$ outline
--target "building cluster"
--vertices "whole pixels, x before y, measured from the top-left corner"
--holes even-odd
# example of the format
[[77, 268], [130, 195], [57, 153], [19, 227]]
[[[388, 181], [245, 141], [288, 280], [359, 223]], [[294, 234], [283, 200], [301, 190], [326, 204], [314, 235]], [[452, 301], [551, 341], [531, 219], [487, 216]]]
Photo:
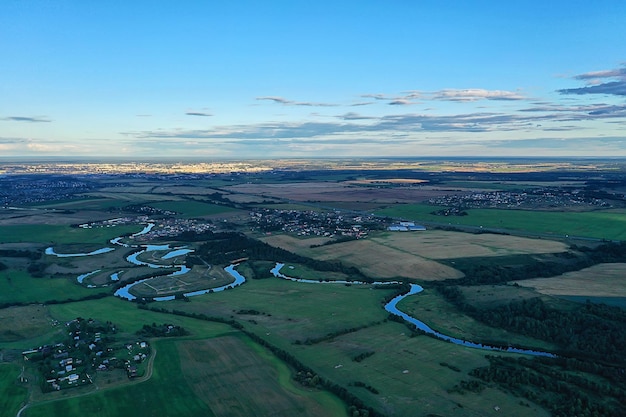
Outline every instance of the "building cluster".
[[513, 209], [524, 209], [576, 207], [592, 207], [605, 208], [610, 207], [611, 203], [599, 198], [590, 197], [580, 190], [573, 190], [554, 188], [539, 188], [521, 192], [494, 191], [490, 192], [476, 192], [462, 195], [458, 194], [428, 199], [428, 203], [439, 206], [447, 206], [469, 208], [490, 208]]
[[176, 237], [186, 232], [191, 232], [200, 234], [215, 230], [216, 226], [210, 222], [191, 219], [183, 219], [169, 218], [156, 221], [152, 220], [156, 225], [148, 232], [135, 238], [139, 240], [148, 241], [155, 239]]
[[66, 323], [67, 331], [67, 336], [64, 341], [53, 345], [45, 345], [38, 348], [22, 352], [24, 362], [36, 364], [46, 382], [44, 386], [44, 391], [59, 391], [65, 389], [93, 383], [94, 376], [93, 372], [106, 371], [117, 369], [125, 370], [129, 378], [138, 376], [137, 365], [145, 361], [151, 352], [148, 342], [139, 341], [121, 346], [117, 344], [112, 336], [116, 331], [115, 326], [110, 323], [103, 324], [90, 319], [78, 318]]
[[371, 229], [384, 229], [383, 221], [371, 215], [359, 215], [347, 214], [337, 211], [313, 211], [291, 210], [260, 209], [250, 212], [251, 224], [252, 229], [267, 233], [277, 231], [300, 236], [350, 237], [359, 239], [367, 236]]
[[0, 182], [0, 206], [5, 206], [38, 203], [42, 202], [63, 200], [72, 198], [76, 198], [76, 194], [88, 192], [96, 188], [93, 184], [70, 177], [64, 178], [55, 177], [29, 176], [20, 176], [14, 177], [4, 176]]
[[425, 231], [426, 227], [422, 225], [417, 225], [413, 222], [407, 221], [400, 221], [400, 222], [392, 224], [388, 226], [387, 230], [392, 231]]
[[111, 227], [115, 226], [153, 223], [155, 225], [148, 232], [134, 235], [132, 237], [138, 241], [148, 241], [153, 239], [175, 237], [187, 232], [194, 232], [199, 234], [215, 230], [216, 226], [212, 222], [189, 219], [184, 219], [168, 218], [157, 220], [150, 219], [147, 215], [138, 217], [128, 216], [106, 220], [91, 222], [78, 225], [78, 227], [83, 228]]

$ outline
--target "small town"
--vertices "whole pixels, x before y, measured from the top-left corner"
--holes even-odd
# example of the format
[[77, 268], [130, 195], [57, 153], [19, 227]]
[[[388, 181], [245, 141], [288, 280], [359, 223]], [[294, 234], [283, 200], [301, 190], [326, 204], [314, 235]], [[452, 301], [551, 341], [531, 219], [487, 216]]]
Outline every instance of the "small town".
[[141, 376], [145, 373], [146, 361], [150, 357], [151, 349], [149, 343], [142, 340], [122, 343], [115, 338], [117, 331], [116, 326], [110, 322], [103, 323], [90, 319], [77, 318], [66, 323], [66, 339], [57, 343], [43, 346], [22, 352], [22, 356], [25, 364], [35, 367], [42, 378], [41, 388], [43, 392], [58, 391], [93, 384], [99, 373], [117, 370], [125, 373], [129, 379]]
[[338, 211], [331, 211], [258, 209], [250, 212], [252, 230], [268, 233], [279, 231], [299, 236], [347, 237], [358, 239], [366, 237], [371, 230], [381, 230], [385, 228], [385, 222], [380, 218], [370, 215], [356, 215], [348, 214]]
[[614, 198], [608, 199], [591, 196], [580, 190], [571, 190], [560, 188], [541, 188], [532, 189], [522, 192], [495, 191], [487, 192], [473, 192], [469, 194], [453, 194], [429, 199], [428, 203], [435, 206], [473, 208], [497, 208], [508, 209], [543, 208], [547, 209], [554, 208], [576, 207], [581, 208], [611, 208], [615, 203]]

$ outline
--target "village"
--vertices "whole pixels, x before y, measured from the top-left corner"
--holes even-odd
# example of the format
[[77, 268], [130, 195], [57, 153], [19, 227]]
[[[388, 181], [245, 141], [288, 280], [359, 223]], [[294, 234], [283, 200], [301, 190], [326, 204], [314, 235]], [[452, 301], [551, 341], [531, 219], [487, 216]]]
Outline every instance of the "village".
[[385, 221], [372, 215], [361, 215], [347, 214], [336, 210], [331, 211], [259, 209], [250, 212], [251, 230], [270, 233], [279, 231], [299, 236], [309, 236], [340, 237], [360, 239], [367, 237], [370, 230], [383, 230], [385, 226]]
[[130, 379], [144, 375], [151, 349], [147, 341], [139, 340], [120, 342], [114, 336], [117, 332], [116, 326], [110, 322], [103, 323], [90, 319], [77, 318], [65, 323], [66, 340], [21, 352], [25, 365], [36, 369], [36, 373], [41, 377], [41, 388], [42, 392], [58, 391], [93, 384], [99, 373], [112, 372], [124, 373]]
[[[522, 209], [541, 209], [574, 207], [578, 208], [608, 208], [612, 206], [612, 201], [588, 195], [580, 190], [572, 190], [561, 188], [543, 187], [522, 192], [493, 191], [489, 192], [474, 192], [467, 194], [453, 194], [429, 199], [428, 204], [446, 207], [479, 208]], [[441, 211], [433, 214], [442, 215], [463, 215], [462, 212], [449, 212]]]

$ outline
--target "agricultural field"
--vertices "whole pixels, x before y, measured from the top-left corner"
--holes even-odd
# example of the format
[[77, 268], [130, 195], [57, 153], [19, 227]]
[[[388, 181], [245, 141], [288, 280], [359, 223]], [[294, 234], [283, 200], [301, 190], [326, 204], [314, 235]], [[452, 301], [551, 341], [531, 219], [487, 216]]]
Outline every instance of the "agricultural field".
[[0, 363], [0, 408], [3, 416], [15, 416], [19, 410], [24, 400], [26, 400], [28, 393], [26, 387], [17, 385], [16, 381], [21, 373], [21, 367], [11, 363]]
[[244, 338], [233, 336], [226, 336], [199, 341], [186, 341], [177, 343], [181, 366], [181, 372], [195, 395], [203, 401], [216, 416], [230, 415], [235, 416], [266, 415], [283, 416], [287, 417], [297, 415], [308, 417], [332, 415], [340, 417], [347, 416], [345, 408], [337, 398], [317, 390], [308, 390], [295, 386], [290, 377], [290, 370], [283, 364], [262, 348]]
[[576, 237], [616, 240], [626, 240], [626, 211], [617, 209], [585, 212], [567, 212], [489, 209], [467, 209], [467, 216], [439, 216], [430, 214], [441, 207], [422, 204], [408, 204], [394, 206], [375, 212], [380, 215], [444, 225], [481, 227], [498, 230], [509, 230], [554, 236], [555, 238]]
[[49, 315], [46, 307], [38, 304], [33, 304], [25, 306], [5, 308], [0, 310], [0, 320], [2, 324], [0, 331], [0, 343], [9, 342], [28, 339], [40, 333], [44, 333], [50, 329], [52, 320]]
[[522, 254], [561, 253], [568, 249], [567, 245], [561, 242], [542, 239], [534, 239], [512, 236], [485, 233], [479, 234], [452, 232], [436, 230], [426, 230], [428, 231], [411, 233], [389, 232], [373, 235], [371, 240], [381, 245], [396, 249], [403, 252], [408, 252], [431, 259], [447, 259], [473, 257], [504, 256]]
[[294, 251], [320, 260], [340, 260], [346, 264], [356, 266], [365, 274], [376, 279], [392, 279], [398, 277], [426, 280], [439, 280], [462, 277], [461, 273], [450, 267], [429, 259], [382, 245], [370, 239], [345, 242], [313, 248], [301, 248], [301, 245], [288, 245], [292, 239], [281, 237], [270, 236], [262, 239], [266, 243]]
[[563, 252], [568, 248], [564, 243], [542, 239], [535, 239], [493, 234], [476, 234], [430, 230], [423, 232], [391, 232], [373, 233], [368, 239], [340, 243], [312, 248], [311, 245], [318, 245], [327, 242], [327, 238], [314, 238], [300, 239], [285, 235], [277, 235], [261, 238], [267, 243], [318, 259], [329, 260], [338, 260], [356, 266], [369, 276], [380, 278], [404, 277], [428, 281], [454, 278], [458, 278], [462, 275], [452, 268], [435, 261], [465, 257], [495, 257], [519, 254], [534, 254]]
[[434, 188], [417, 185], [410, 187], [380, 188], [373, 188], [369, 186], [357, 185], [350, 182], [306, 182], [286, 183], [272, 184], [242, 184], [225, 187], [226, 190], [239, 193], [256, 195], [302, 202], [319, 202], [324, 203], [333, 202], [356, 203], [360, 202], [379, 203], [411, 203], [424, 201], [433, 197], [445, 195], [449, 192]]
[[565, 297], [578, 297], [582, 301], [588, 299], [613, 305], [626, 306], [626, 263], [609, 263], [596, 265], [579, 271], [569, 272], [559, 276], [548, 278], [523, 280], [515, 282], [521, 286], [531, 288], [540, 293], [550, 295]]

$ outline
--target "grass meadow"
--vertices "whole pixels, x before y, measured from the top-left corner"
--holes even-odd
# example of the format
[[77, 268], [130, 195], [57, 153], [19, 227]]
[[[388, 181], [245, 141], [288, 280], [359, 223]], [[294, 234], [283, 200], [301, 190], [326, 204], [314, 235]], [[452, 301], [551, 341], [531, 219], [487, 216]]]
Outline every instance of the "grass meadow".
[[584, 212], [567, 212], [491, 209], [467, 209], [468, 216], [437, 216], [430, 213], [439, 207], [422, 204], [407, 204], [405, 205], [396, 205], [379, 211], [375, 214], [410, 220], [441, 223], [447, 223], [453, 225], [481, 226], [488, 228], [517, 230], [534, 233], [547, 234], [563, 237], [567, 235], [572, 236], [614, 240], [626, 240], [626, 210], [604, 210]]
[[[370, 327], [311, 346], [300, 346], [293, 349], [299, 358], [309, 364], [323, 376], [349, 389], [352, 393], [386, 414], [394, 416], [442, 416], [481, 417], [495, 415], [494, 406], [498, 406], [508, 416], [524, 417], [529, 416], [548, 416], [546, 412], [534, 405], [530, 408], [520, 405], [519, 399], [496, 389], [487, 389], [478, 394], [470, 393], [462, 394], [447, 392], [462, 380], [472, 380], [467, 374], [470, 370], [487, 364], [484, 351], [462, 347], [425, 336], [409, 337], [409, 331], [403, 324], [388, 322], [381, 325]], [[358, 362], [352, 359], [361, 352], [374, 352], [374, 354]], [[354, 386], [354, 382], [361, 382], [377, 390], [377, 395], [364, 388]]]
[[[293, 283], [271, 278], [249, 282], [234, 290], [197, 297], [186, 303], [179, 301], [163, 304], [171, 308], [211, 315], [231, 315], [249, 330], [279, 347], [292, 353], [300, 360], [313, 368], [319, 375], [348, 388], [353, 394], [382, 411], [395, 416], [414, 415], [416, 409], [421, 415], [480, 416], [490, 415], [497, 404], [511, 416], [527, 416], [530, 410], [519, 404], [519, 399], [493, 389], [488, 389], [479, 394], [452, 394], [447, 392], [462, 379], [472, 379], [466, 375], [469, 370], [487, 364], [484, 351], [462, 347], [423, 336], [411, 337], [409, 329], [402, 324], [386, 320], [389, 314], [383, 310], [381, 300], [393, 290], [371, 290], [367, 286]], [[444, 314], [452, 308], [438, 299], [438, 304], [430, 302], [426, 308], [431, 309], [430, 315]], [[361, 387], [354, 386], [354, 382], [362, 382], [380, 391], [378, 396]], [[359, 362], [353, 359], [366, 351], [375, 353]], [[494, 339], [506, 337], [494, 329], [489, 329]], [[543, 416], [547, 414], [535, 407], [531, 415]], [[461, 372], [451, 370], [440, 362], [456, 366]], [[459, 323], [459, 327], [471, 325], [478, 329], [477, 323]], [[418, 304], [420, 295], [413, 300]]]
[[12, 417], [15, 416], [23, 404], [27, 397], [27, 387], [19, 385], [19, 376], [21, 372], [21, 367], [13, 363], [0, 363], [0, 415], [8, 417]]
[[7, 269], [0, 272], [0, 304], [13, 303], [44, 303], [52, 301], [62, 301], [72, 299], [77, 299], [102, 292], [108, 291], [108, 289], [88, 289], [71, 280], [64, 278], [34, 278], [24, 271]]

